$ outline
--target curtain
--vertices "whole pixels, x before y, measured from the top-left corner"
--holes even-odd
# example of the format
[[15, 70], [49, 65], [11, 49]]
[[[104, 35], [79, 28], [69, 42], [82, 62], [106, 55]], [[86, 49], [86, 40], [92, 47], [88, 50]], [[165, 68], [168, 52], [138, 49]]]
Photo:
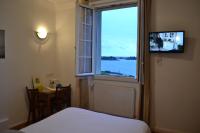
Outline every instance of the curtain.
[[147, 123], [149, 123], [150, 105], [150, 58], [148, 44], [148, 37], [150, 21], [150, 8], [151, 0], [140, 0], [138, 1], [139, 13], [139, 42], [140, 56], [139, 54], [140, 60], [140, 76], [139, 81], [142, 85], [142, 111], [141, 118]]

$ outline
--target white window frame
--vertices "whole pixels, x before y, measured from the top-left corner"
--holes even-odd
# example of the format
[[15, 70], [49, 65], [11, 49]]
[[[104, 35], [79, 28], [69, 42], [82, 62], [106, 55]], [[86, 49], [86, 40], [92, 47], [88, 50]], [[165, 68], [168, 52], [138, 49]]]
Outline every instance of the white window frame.
[[[83, 5], [81, 4], [77, 5], [77, 9], [76, 28], [76, 48], [75, 46], [76, 52], [76, 76], [85, 76], [94, 75], [95, 77], [95, 79], [100, 79], [109, 80], [130, 82], [139, 82], [139, 77], [140, 71], [139, 73], [140, 61], [140, 55], [139, 40], [137, 40], [137, 55], [136, 76], [135, 78], [123, 76], [102, 75], [101, 74], [96, 74], [99, 73], [99, 70], [95, 68], [101, 67], [100, 66], [101, 58], [101, 46], [98, 45], [101, 40], [102, 39], [98, 39], [99, 33], [99, 31], [98, 33], [100, 27], [97, 27], [95, 26], [100, 24], [95, 20], [97, 20], [96, 17], [98, 11], [100, 10], [102, 11], [108, 9], [114, 9], [126, 7], [132, 7], [137, 6], [137, 3], [135, 2], [131, 2], [131, 0], [126, 1], [128, 2], [124, 2], [120, 3], [119, 1], [115, 3], [112, 3], [112, 5], [116, 5], [115, 4], [117, 5], [113, 7], [109, 4], [103, 4], [103, 6], [97, 6], [95, 5], [94, 7], [90, 6]], [[79, 48], [78, 49], [79, 43], [79, 29], [80, 11], [80, 6], [83, 7], [93, 10], [93, 25], [92, 42], [93, 40], [92, 47], [92, 72], [90, 73], [81, 73], [83, 74], [78, 73], [79, 66], [79, 62], [78, 58]], [[138, 31], [138, 37], [136, 38], [139, 38], [139, 29], [137, 29]], [[137, 15], [139, 21], [139, 15], [138, 16]], [[139, 26], [139, 22], [138, 24], [137, 28]], [[96, 61], [99, 60], [99, 62]], [[139, 13], [139, 11], [137, 12]], [[96, 29], [97, 28], [99, 29]]]
[[[137, 56], [136, 73], [136, 77], [132, 78], [132, 77], [123, 76], [119, 76], [105, 75], [100, 74], [101, 72], [101, 67], [100, 69], [101, 65], [101, 39], [97, 39], [100, 38], [101, 38], [101, 23], [97, 23], [99, 24], [95, 24], [99, 26], [95, 28], [97, 28], [95, 32], [96, 32], [96, 36], [99, 36], [97, 37], [96, 37], [96, 41], [94, 42], [96, 42], [95, 46], [96, 48], [96, 52], [95, 56], [96, 60], [95, 79], [99, 79], [112, 80], [116, 81], [116, 80], [131, 82], [138, 82], [139, 78], [138, 79], [139, 75], [139, 70], [138, 72], [139, 68], [138, 69], [139, 65], [139, 44], [137, 39]], [[99, 15], [100, 15], [102, 11], [110, 10], [115, 9], [119, 9], [129, 7], [137, 7], [137, 4], [133, 3], [127, 3], [129, 4], [125, 4], [113, 7], [106, 7], [100, 8], [95, 11], [95, 20], [98, 20], [96, 21], [101, 22], [101, 16], [96, 16]], [[136, 34], [139, 35], [139, 33]], [[138, 29], [137, 30], [138, 32]], [[137, 37], [138, 39], [138, 36]]]
[[[95, 73], [95, 67], [94, 64], [95, 66], [94, 58], [95, 60], [94, 53], [95, 49], [94, 40], [95, 42], [94, 34], [95, 32], [93, 31], [94, 29], [94, 23], [95, 25], [94, 18], [94, 8], [92, 8], [92, 7], [80, 4], [77, 4], [76, 7], [76, 17], [77, 15], [76, 20], [76, 44], [75, 48], [76, 54], [76, 76], [83, 76], [94, 75]], [[79, 73], [79, 48], [80, 44], [79, 44], [81, 39], [80, 39], [79, 35], [80, 29], [80, 15], [81, 11], [80, 10], [81, 8], [85, 8], [90, 9], [93, 11], [92, 26], [92, 38], [91, 42], [92, 40], [92, 64], [91, 62], [92, 68], [92, 72], [88, 73]], [[86, 39], [85, 41], [87, 41]]]

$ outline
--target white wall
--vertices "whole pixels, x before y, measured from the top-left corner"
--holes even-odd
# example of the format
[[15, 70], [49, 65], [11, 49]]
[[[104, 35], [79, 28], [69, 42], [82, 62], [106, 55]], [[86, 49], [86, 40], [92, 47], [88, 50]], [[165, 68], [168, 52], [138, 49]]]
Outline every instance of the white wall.
[[56, 43], [57, 49], [56, 49], [57, 54], [56, 71], [57, 69], [59, 79], [64, 83], [71, 83], [72, 85], [72, 105], [75, 106], [76, 106], [78, 102], [77, 99], [76, 86], [75, 81], [76, 83], [75, 72], [75, 29], [76, 11], [75, 6], [76, 8], [75, 0], [72, 0], [65, 2], [66, 1], [56, 2], [56, 28], [57, 36]]
[[199, 26], [200, 19], [199, 11], [200, 7], [200, 0], [175, 0], [171, 1], [163, 0], [152, 0], [151, 28], [151, 31], [181, 30], [186, 30], [186, 43], [185, 52], [182, 54], [151, 54], [151, 87], [152, 91], [151, 112], [151, 125], [158, 130], [172, 131], [176, 132], [199, 133], [200, 131], [200, 86], [199, 84], [200, 78], [200, 24]]
[[[6, 56], [5, 60], [0, 60], [0, 114], [1, 118], [8, 117], [10, 121], [10, 125], [17, 124], [25, 121], [27, 117], [27, 108], [25, 100], [25, 86], [30, 85], [31, 81], [31, 76], [34, 75], [40, 76], [44, 81], [47, 77], [47, 76], [55, 73], [55, 63], [56, 55], [55, 34], [54, 36], [55, 28], [55, 10], [54, 4], [49, 2], [46, 0], [0, 0], [0, 29], [5, 29], [6, 33]], [[38, 25], [44, 25], [51, 33], [49, 39], [45, 44], [41, 45], [36, 40], [33, 35], [33, 31], [37, 28]]]

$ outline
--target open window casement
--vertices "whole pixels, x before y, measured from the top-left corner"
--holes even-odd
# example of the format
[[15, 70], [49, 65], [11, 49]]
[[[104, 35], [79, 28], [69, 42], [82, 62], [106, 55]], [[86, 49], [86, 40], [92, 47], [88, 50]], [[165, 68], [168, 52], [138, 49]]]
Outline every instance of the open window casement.
[[76, 76], [81, 76], [94, 75], [94, 68], [95, 70], [94, 63], [94, 31], [93, 33], [94, 25], [94, 11], [92, 8], [82, 5], [77, 5], [77, 14], [76, 37]]
[[[137, 3], [133, 2], [133, 0], [121, 0], [123, 1], [114, 0], [113, 2], [109, 3], [104, 1], [104, 6], [99, 3], [94, 4], [94, 3], [90, 2], [88, 6], [80, 4], [81, 3], [77, 4], [76, 33], [76, 76], [81, 76], [96, 75], [113, 77], [130, 78], [138, 81], [140, 73], [138, 72], [140, 67], [140, 55], [140, 50], [138, 46], [138, 42], [136, 42], [137, 47], [135, 47], [136, 51], [137, 51], [137, 55], [133, 55], [132, 52], [128, 57], [134, 56], [138, 59], [136, 61], [132, 62], [133, 66], [128, 67], [130, 68], [133, 67], [136, 69], [131, 69], [131, 72], [126, 72], [119, 70], [112, 70], [103, 68], [105, 61], [103, 62], [102, 59], [103, 56], [107, 56], [109, 55], [104, 55], [102, 54], [105, 50], [102, 44], [106, 44], [102, 41], [103, 36], [101, 35], [105, 32], [102, 33], [102, 21], [104, 17], [102, 14], [107, 11], [133, 7], [137, 7]], [[114, 54], [110, 56], [116, 56], [118, 55]], [[117, 39], [113, 39], [117, 42]], [[112, 49], [117, 49], [116, 47]], [[122, 40], [124, 43], [123, 39], [122, 37]], [[138, 32], [137, 35], [138, 37]], [[123, 55], [122, 53], [121, 56]]]

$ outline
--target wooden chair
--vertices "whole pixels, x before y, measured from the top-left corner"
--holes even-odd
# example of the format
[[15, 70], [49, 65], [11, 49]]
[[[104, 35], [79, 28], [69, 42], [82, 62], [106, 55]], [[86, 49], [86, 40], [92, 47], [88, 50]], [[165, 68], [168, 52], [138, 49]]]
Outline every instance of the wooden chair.
[[56, 98], [52, 99], [52, 110], [53, 112], [57, 112], [61, 110], [71, 106], [71, 85], [67, 85], [69, 86], [57, 86], [56, 89], [55, 97]]
[[42, 98], [41, 100], [38, 89], [30, 89], [27, 87], [26, 86], [27, 97], [28, 95], [29, 106], [28, 121], [28, 123], [33, 123], [38, 121], [39, 120], [40, 120], [45, 117], [45, 113], [46, 101], [45, 102]]

